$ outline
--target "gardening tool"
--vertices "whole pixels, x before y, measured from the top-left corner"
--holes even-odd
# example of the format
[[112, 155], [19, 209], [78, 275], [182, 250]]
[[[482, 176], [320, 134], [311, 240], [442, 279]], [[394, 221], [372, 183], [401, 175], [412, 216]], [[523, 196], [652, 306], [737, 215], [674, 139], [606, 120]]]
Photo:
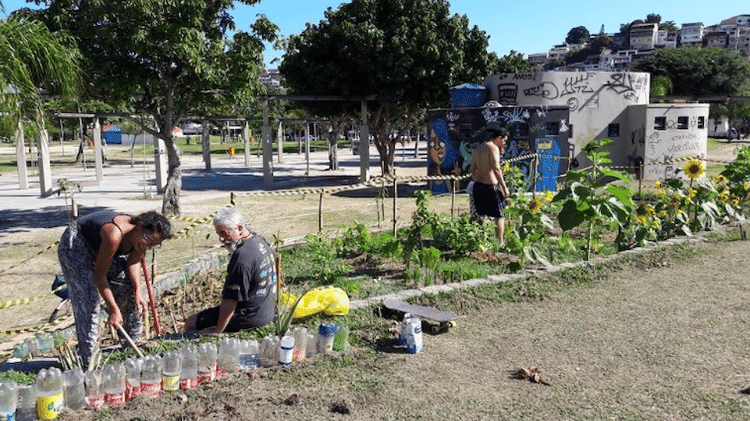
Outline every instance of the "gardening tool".
[[150, 280], [149, 273], [146, 266], [145, 259], [141, 259], [141, 265], [144, 276], [149, 298], [149, 303], [152, 315], [154, 322], [154, 328], [157, 336], [161, 335], [161, 330], [155, 303], [152, 286]]
[[118, 325], [116, 327], [121, 336], [125, 338], [128, 343], [133, 349], [139, 357], [144, 357], [144, 355], [132, 339], [123, 328], [122, 326]]

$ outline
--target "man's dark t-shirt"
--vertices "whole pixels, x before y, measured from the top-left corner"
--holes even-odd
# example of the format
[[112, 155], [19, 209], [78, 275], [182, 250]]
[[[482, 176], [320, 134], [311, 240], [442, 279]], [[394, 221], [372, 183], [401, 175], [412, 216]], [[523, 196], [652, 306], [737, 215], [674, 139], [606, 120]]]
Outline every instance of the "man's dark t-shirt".
[[235, 250], [230, 259], [227, 269], [228, 273], [222, 293], [222, 298], [236, 300], [237, 304], [231, 324], [240, 329], [245, 329], [265, 325], [273, 321], [275, 314], [277, 287], [277, 277], [273, 249], [261, 236], [253, 234]]

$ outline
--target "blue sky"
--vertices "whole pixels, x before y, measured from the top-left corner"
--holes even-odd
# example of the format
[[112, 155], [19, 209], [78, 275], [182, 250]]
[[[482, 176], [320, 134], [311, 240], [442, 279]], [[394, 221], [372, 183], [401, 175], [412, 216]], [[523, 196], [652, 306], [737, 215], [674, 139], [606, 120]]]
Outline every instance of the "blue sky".
[[[697, 2], [687, 2], [683, 0], [634, 0], [622, 1], [562, 0], [512, 1], [484, 0], [450, 0], [451, 12], [469, 16], [470, 25], [476, 25], [490, 36], [489, 49], [502, 56], [513, 50], [526, 54], [544, 52], [556, 44], [562, 43], [569, 30], [574, 27], [584, 26], [592, 33], [598, 33], [603, 25], [608, 33], [616, 32], [622, 23], [628, 23], [636, 19], [644, 19], [648, 13], [659, 13], [664, 21], [672, 20], [677, 24], [700, 21], [707, 25], [715, 24], [726, 18], [741, 14], [750, 14], [750, 5], [744, 1], [708, 0]], [[237, 2], [233, 14], [239, 30], [248, 30], [258, 13], [262, 13], [279, 26], [284, 36], [301, 33], [307, 22], [317, 23], [324, 17], [323, 13], [329, 7], [337, 9], [341, 2], [336, 0], [263, 0], [258, 4], [250, 7]], [[8, 12], [27, 5], [24, 0], [1, 0]], [[266, 63], [282, 54], [271, 50], [266, 52]]]

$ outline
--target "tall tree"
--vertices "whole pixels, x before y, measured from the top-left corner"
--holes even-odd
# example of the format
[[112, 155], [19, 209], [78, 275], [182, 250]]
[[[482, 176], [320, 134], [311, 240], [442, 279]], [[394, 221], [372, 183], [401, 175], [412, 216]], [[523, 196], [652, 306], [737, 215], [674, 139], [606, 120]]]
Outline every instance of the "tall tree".
[[672, 82], [672, 94], [676, 95], [697, 97], [715, 95], [725, 95], [729, 96], [739, 94], [750, 77], [750, 64], [735, 52], [727, 49], [716, 47], [703, 48], [691, 46], [681, 46], [680, 48], [657, 49], [652, 57], [633, 66], [634, 70], [650, 72], [652, 79], [661, 76], [665, 76]]
[[568, 33], [565, 39], [565, 44], [584, 44], [588, 43], [590, 36], [588, 29], [584, 26], [579, 26], [571, 29]]
[[[330, 8], [324, 13], [325, 19], [314, 25], [309, 23], [305, 30], [291, 38], [279, 69], [291, 91], [300, 94], [364, 96], [377, 95], [381, 99], [373, 104], [369, 120], [374, 143], [379, 152], [383, 173], [390, 173], [396, 144], [424, 107], [447, 105], [449, 86], [465, 82], [482, 82], [497, 57], [487, 53], [488, 38], [485, 32], [476, 27], [469, 29], [467, 16], [451, 15], [448, 2], [444, 0], [354, 0], [340, 5], [335, 11]], [[344, 102], [314, 107], [317, 115], [332, 116], [345, 111]], [[360, 104], [349, 103], [348, 112], [355, 113]]]
[[20, 120], [30, 121], [40, 129], [44, 129], [44, 117], [41, 91], [48, 94], [70, 96], [75, 95], [80, 87], [79, 53], [72, 38], [63, 32], [50, 32], [42, 22], [32, 20], [17, 14], [10, 17], [6, 20], [0, 20], [0, 116], [11, 121], [9, 127], [15, 127]]
[[649, 13], [646, 18], [645, 23], [660, 23], [662, 18], [660, 14], [656, 13]]
[[[252, 33], [237, 31], [229, 39], [229, 34], [236, 29], [229, 11], [233, 8], [233, 0], [216, 0], [208, 2], [200, 0], [150, 0], [91, 1], [81, 0], [35, 0], [48, 6], [39, 13], [50, 28], [69, 30], [78, 40], [85, 59], [90, 90], [86, 93], [113, 103], [120, 109], [149, 115], [152, 122], [143, 125], [143, 129], [164, 141], [168, 160], [168, 174], [162, 208], [163, 214], [180, 214], [181, 170], [180, 155], [173, 137], [172, 128], [180, 123], [188, 114], [220, 109], [230, 104], [241, 109], [264, 89], [257, 79], [262, 65], [263, 40], [274, 40], [277, 27], [261, 15], [252, 26]], [[260, 0], [242, 0], [251, 6]]]

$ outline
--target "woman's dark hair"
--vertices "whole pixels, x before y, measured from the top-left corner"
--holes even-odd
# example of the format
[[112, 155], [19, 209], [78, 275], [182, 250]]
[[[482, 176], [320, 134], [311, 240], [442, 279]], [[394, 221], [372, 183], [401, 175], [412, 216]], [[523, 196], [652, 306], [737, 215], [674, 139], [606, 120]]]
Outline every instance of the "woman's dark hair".
[[150, 211], [131, 218], [131, 223], [134, 224], [142, 223], [143, 228], [149, 232], [158, 233], [165, 239], [172, 237], [172, 230], [170, 221], [164, 216], [154, 211]]

